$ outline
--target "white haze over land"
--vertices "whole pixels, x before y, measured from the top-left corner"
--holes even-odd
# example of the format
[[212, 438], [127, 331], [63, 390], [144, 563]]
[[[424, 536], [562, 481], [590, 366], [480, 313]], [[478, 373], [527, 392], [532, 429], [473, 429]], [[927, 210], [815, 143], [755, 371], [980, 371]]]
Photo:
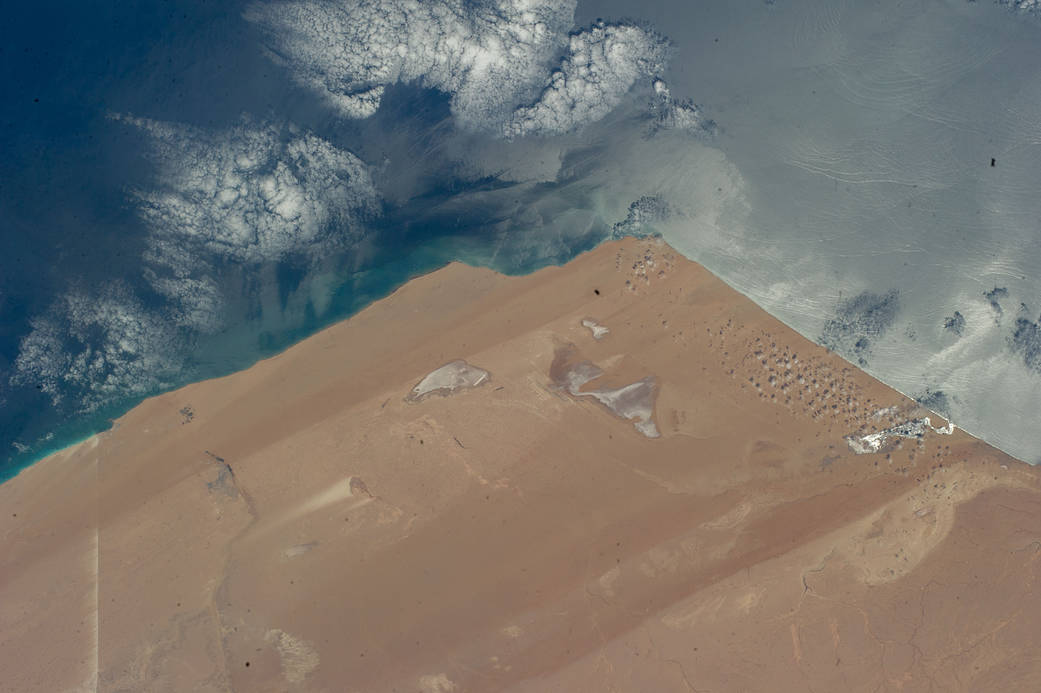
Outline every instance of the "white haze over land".
[[291, 257], [307, 278], [321, 275], [325, 261], [415, 223], [460, 243], [459, 257], [521, 272], [563, 258], [604, 238], [655, 232], [801, 333], [825, 345], [989, 442], [1032, 463], [1041, 461], [1041, 56], [1041, 18], [1035, 1], [942, 0], [786, 0], [719, 3], [654, 0], [256, 0], [235, 16], [255, 42], [258, 59], [296, 92], [282, 99], [308, 118], [306, 128], [280, 116], [279, 106], [220, 125], [181, 122], [158, 109], [109, 116], [108, 126], [123, 129], [153, 168], [152, 177], [126, 184], [125, 193], [144, 229], [134, 280], [70, 287], [23, 337], [11, 384], [41, 389], [56, 402], [75, 393], [79, 409], [174, 384], [185, 353], [201, 338], [223, 333], [232, 314], [263, 310], [255, 330], [277, 332], [267, 315], [324, 311], [331, 290], [300, 280], [297, 305], [279, 298], [274, 272]]

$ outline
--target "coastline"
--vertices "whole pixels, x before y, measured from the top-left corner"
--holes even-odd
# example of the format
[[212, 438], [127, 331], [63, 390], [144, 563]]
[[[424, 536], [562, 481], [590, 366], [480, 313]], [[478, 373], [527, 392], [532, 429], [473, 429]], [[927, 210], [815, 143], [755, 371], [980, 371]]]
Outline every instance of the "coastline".
[[[453, 263], [489, 270], [510, 277], [526, 276], [547, 267], [562, 267], [577, 256], [591, 251], [612, 238], [605, 237], [590, 246], [586, 244], [576, 247], [573, 254], [548, 263], [532, 265], [528, 262], [496, 262], [495, 253], [489, 254], [461, 237], [440, 239], [433, 245], [418, 244], [401, 258], [383, 249], [388, 259], [338, 280], [341, 286], [334, 294], [332, 302], [336, 307], [325, 311], [314, 323], [296, 328], [280, 335], [273, 345], [251, 345], [255, 356], [237, 359], [232, 367], [219, 367], [198, 377], [191, 375], [172, 386], [143, 397], [126, 398], [125, 402], [104, 406], [99, 418], [105, 423], [92, 425], [82, 418], [76, 418], [71, 425], [72, 430], [85, 429], [91, 432], [70, 434], [68, 443], [49, 443], [50, 437], [61, 438], [62, 426], [51, 430], [36, 440], [33, 446], [45, 442], [43, 449], [32, 453], [23, 461], [15, 462], [22, 452], [10, 456], [0, 472], [0, 485], [48, 457], [73, 447], [94, 436], [109, 431], [114, 422], [145, 401], [203, 381], [226, 377], [249, 368], [261, 361], [276, 357], [294, 346], [339, 323], [350, 319], [373, 304], [388, 297], [412, 281], [440, 270]], [[383, 276], [383, 280], [357, 294], [358, 274]]]
[[[828, 689], [841, 676], [859, 676], [867, 688], [906, 675], [909, 691], [958, 674], [979, 682], [1031, 680], [1030, 640], [1006, 642], [976, 672], [928, 664], [964, 645], [941, 626], [959, 613], [938, 603], [914, 630], [931, 636], [878, 651], [865, 633], [904, 631], [902, 598], [927, 589], [933, 577], [972, 565], [985, 573], [996, 560], [977, 546], [1031, 545], [1023, 534], [1041, 514], [1041, 474], [960, 430], [889, 441], [876, 452], [857, 454], [846, 437], [882, 431], [929, 414], [917, 404], [788, 328], [658, 239], [608, 241], [565, 264], [514, 277], [455, 263], [417, 277], [358, 313], [240, 372], [151, 397], [120, 418], [113, 429], [53, 454], [0, 486], [0, 505], [7, 511], [1, 571], [13, 577], [5, 588], [3, 666], [16, 690], [160, 688], [207, 690], [498, 690], [603, 690], [610, 684], [661, 690], [724, 686], [751, 655], [757, 660], [744, 685], [797, 691], [807, 677]], [[1001, 596], [970, 580], [945, 601], [1004, 599], [992, 613], [971, 613], [965, 632], [988, 632], [993, 619], [1025, 624], [1016, 602], [1036, 574], [1027, 552], [1007, 571]], [[491, 377], [433, 378], [436, 388], [411, 402], [408, 395], [438, 369], [461, 360]], [[41, 642], [78, 655], [55, 667]], [[871, 629], [856, 609], [870, 609]]]
[[[261, 349], [256, 357], [247, 361], [246, 365], [191, 379], [141, 398], [132, 398], [125, 404], [106, 407], [102, 425], [89, 425], [80, 420], [73, 421], [74, 428], [89, 429], [89, 434], [78, 433], [67, 443], [46, 445], [39, 453], [33, 453], [26, 461], [12, 464], [0, 474], [0, 486], [9, 481], [28, 468], [54, 455], [65, 452], [94, 437], [110, 430], [117, 420], [149, 399], [177, 391], [196, 383], [222, 378], [247, 370], [260, 362], [278, 356], [298, 344], [314, 337], [332, 326], [349, 320], [372, 305], [391, 296], [412, 281], [436, 272], [451, 264], [458, 264], [479, 269], [486, 269], [507, 277], [527, 276], [549, 267], [564, 267], [580, 256], [594, 251], [598, 247], [621, 239], [608, 236], [564, 262], [530, 267], [520, 267], [516, 273], [494, 266], [490, 258], [461, 258], [449, 247], [437, 249], [432, 256], [422, 260], [407, 259], [402, 263], [411, 269], [389, 283], [387, 291], [380, 290], [365, 293], [368, 301], [354, 301], [347, 310], [339, 310], [323, 317], [315, 325], [295, 330], [283, 336], [276, 347]], [[917, 401], [914, 396], [886, 382], [888, 387], [909, 400]], [[860, 366], [838, 352], [832, 352], [852, 368], [862, 370]], [[667, 244], [659, 235], [624, 237], [633, 240], [656, 239]], [[989, 445], [975, 432], [970, 429], [958, 426], [963, 431]], [[754, 303], [754, 299], [728, 285], [731, 290]], [[946, 414], [929, 409], [934, 415], [948, 421]], [[386, 267], [381, 265], [366, 271], [386, 272]], [[1004, 450], [998, 449], [1025, 464], [1034, 464], [1018, 458]], [[412, 254], [424, 255], [428, 251], [416, 250]], [[46, 437], [56, 436], [57, 431], [51, 431]], [[690, 262], [697, 262], [673, 250]], [[12, 462], [22, 453], [9, 457]], [[804, 335], [807, 340], [816, 343], [810, 336]], [[788, 329], [796, 329], [782, 322]]]

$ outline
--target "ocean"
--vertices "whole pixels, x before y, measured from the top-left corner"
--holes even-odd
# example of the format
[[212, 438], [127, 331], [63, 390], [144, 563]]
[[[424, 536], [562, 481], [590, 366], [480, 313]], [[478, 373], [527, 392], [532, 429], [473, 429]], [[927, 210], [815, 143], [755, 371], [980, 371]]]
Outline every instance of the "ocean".
[[409, 279], [455, 259], [516, 275], [564, 262], [614, 236], [655, 233], [798, 330], [994, 445], [1033, 464], [1041, 461], [1041, 194], [1041, 71], [1041, 22], [1028, 4], [929, 0], [910, 2], [799, 1], [706, 3], [547, 0], [303, 2], [24, 5], [1, 27], [0, 166], [0, 478], [101, 429], [143, 398], [187, 383], [239, 370], [359, 310]]

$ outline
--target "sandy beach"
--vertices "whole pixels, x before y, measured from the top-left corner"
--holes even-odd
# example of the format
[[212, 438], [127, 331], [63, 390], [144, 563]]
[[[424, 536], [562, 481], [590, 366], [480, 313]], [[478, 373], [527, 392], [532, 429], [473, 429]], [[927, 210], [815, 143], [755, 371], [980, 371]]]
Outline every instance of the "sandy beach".
[[1041, 690], [1041, 628], [1037, 582], [1041, 572], [1041, 473], [974, 438], [783, 325], [699, 266], [653, 238], [606, 243], [565, 265], [514, 278], [456, 263], [412, 281], [381, 302], [248, 370], [149, 399], [119, 419], [111, 430], [52, 456], [0, 486], [0, 691], [470, 692], [947, 691]]

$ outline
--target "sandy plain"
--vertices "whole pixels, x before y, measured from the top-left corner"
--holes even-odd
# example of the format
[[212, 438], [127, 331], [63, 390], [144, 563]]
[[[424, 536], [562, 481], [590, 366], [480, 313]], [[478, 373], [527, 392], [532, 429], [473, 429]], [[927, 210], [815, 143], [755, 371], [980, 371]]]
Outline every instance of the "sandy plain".
[[[701, 268], [654, 239], [609, 242], [563, 266], [512, 279], [457, 263], [419, 278], [355, 316], [245, 371], [146, 400], [102, 434], [36, 464], [0, 487], [0, 690], [414, 692], [521, 691], [870, 691], [1041, 690], [1041, 489], [1039, 473], [918, 408], [915, 403], [793, 332]], [[926, 416], [932, 424], [859, 455], [864, 437]], [[421, 397], [409, 396], [434, 370], [452, 363]], [[600, 373], [574, 390], [568, 373]], [[605, 405], [623, 399], [628, 421]]]

